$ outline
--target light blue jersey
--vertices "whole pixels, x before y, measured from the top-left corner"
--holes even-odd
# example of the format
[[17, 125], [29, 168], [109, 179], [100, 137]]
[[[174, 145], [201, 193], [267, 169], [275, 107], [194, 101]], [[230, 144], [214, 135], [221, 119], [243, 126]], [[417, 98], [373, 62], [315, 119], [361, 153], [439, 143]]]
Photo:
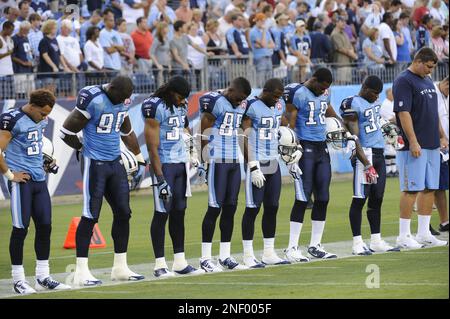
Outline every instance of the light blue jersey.
[[104, 90], [103, 86], [89, 86], [80, 90], [76, 103], [76, 109], [82, 113], [89, 120], [87, 124], [83, 129], [83, 155], [90, 159], [102, 161], [112, 161], [119, 157], [121, 153], [120, 148], [120, 129], [125, 118], [128, 116], [127, 107], [122, 103], [115, 105], [111, 102]]
[[240, 127], [243, 115], [246, 109], [246, 102], [234, 108], [231, 103], [219, 92], [208, 92], [200, 97], [199, 102], [200, 108], [200, 112], [205, 113], [209, 113], [215, 117], [216, 119], [212, 128], [207, 134], [209, 137], [209, 144], [210, 158], [218, 160], [237, 160], [239, 157], [239, 142], [237, 134]]
[[358, 116], [359, 136], [358, 135], [362, 147], [373, 148], [379, 148], [383, 149], [385, 145], [384, 139], [382, 134], [380, 122], [379, 123], [380, 117], [379, 111], [380, 109], [380, 105], [376, 103], [370, 103], [362, 97], [356, 95], [356, 96], [346, 98], [342, 102], [340, 108], [341, 116], [343, 117], [355, 114]]
[[247, 109], [244, 115], [250, 118], [252, 122], [252, 130], [249, 136], [249, 152], [251, 152], [250, 158], [254, 160], [263, 161], [278, 159], [278, 129], [281, 123], [282, 116], [285, 111], [285, 102], [281, 99], [276, 103], [274, 107], [269, 107], [257, 97], [250, 99], [247, 103]]
[[297, 136], [300, 140], [312, 141], [314, 142], [326, 140], [326, 135], [325, 114], [330, 102], [330, 95], [328, 90], [325, 91], [323, 95], [317, 96], [305, 86], [295, 83], [285, 86], [284, 98], [286, 102], [294, 105], [298, 111], [297, 114], [295, 129]]
[[29, 116], [20, 109], [9, 111], [0, 115], [0, 129], [11, 132], [12, 138], [5, 151], [6, 157], [6, 162], [11, 171], [22, 171], [28, 173], [33, 181], [45, 181], [45, 173], [43, 167], [42, 142], [43, 132], [49, 121], [46, 119], [38, 123], [34, 122]]
[[187, 113], [187, 108], [183, 107], [174, 107], [172, 112], [163, 100], [157, 97], [151, 97], [142, 102], [142, 114], [145, 119], [150, 118], [159, 122], [160, 126], [160, 141], [158, 151], [161, 163], [186, 163], [188, 160], [186, 152], [185, 145], [182, 135], [184, 128], [188, 126]]

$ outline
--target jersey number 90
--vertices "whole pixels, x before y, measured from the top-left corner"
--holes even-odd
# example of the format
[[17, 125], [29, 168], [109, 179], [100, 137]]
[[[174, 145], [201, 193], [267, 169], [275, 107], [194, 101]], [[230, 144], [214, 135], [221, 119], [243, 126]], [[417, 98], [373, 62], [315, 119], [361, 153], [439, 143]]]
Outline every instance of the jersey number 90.
[[127, 112], [118, 112], [116, 121], [114, 118], [114, 114], [110, 113], [102, 114], [97, 127], [97, 133], [102, 134], [107, 134], [111, 133], [114, 128], [114, 132], [119, 132], [124, 119], [126, 116]]

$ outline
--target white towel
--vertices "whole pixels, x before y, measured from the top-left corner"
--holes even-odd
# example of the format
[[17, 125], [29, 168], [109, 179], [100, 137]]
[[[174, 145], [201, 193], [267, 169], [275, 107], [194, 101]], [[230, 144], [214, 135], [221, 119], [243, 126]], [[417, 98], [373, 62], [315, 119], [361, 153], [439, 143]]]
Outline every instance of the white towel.
[[[356, 169], [358, 176], [358, 182], [361, 184], [369, 184], [366, 179], [364, 172], [364, 166], [360, 160], [358, 159], [356, 159]], [[372, 165], [372, 149], [370, 148], [362, 148], [367, 158], [371, 165]]]
[[188, 197], [192, 197], [190, 181], [190, 163], [186, 162], [188, 163], [185, 163], [186, 173], [186, 189], [185, 196]]

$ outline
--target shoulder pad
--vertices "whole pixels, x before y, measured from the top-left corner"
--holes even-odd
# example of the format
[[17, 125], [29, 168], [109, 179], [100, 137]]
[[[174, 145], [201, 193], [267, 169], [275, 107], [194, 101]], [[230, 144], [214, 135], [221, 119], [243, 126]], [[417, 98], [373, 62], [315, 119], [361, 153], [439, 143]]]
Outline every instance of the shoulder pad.
[[16, 123], [24, 114], [24, 113], [18, 110], [12, 110], [14, 111], [9, 111], [4, 113], [0, 115], [0, 129], [3, 130], [12, 131]]
[[347, 115], [355, 113], [355, 111], [352, 107], [353, 97], [346, 97], [341, 103], [340, 108], [341, 112], [344, 116]]
[[217, 92], [208, 92], [200, 97], [199, 100], [200, 112], [205, 112], [212, 113], [213, 110], [217, 100], [221, 97], [223, 96], [223, 95]]
[[293, 99], [296, 91], [301, 87], [302, 87], [302, 84], [298, 83], [292, 83], [284, 87], [284, 89], [283, 98], [286, 104], [293, 104]]
[[142, 114], [144, 118], [155, 118], [156, 113], [158, 106], [164, 101], [158, 97], [151, 97], [143, 101], [142, 105], [141, 110], [142, 108]]
[[100, 86], [89, 86], [82, 89], [81, 89], [77, 97], [76, 106], [78, 109], [82, 110], [86, 110], [91, 101], [97, 96], [104, 92], [103, 91]]

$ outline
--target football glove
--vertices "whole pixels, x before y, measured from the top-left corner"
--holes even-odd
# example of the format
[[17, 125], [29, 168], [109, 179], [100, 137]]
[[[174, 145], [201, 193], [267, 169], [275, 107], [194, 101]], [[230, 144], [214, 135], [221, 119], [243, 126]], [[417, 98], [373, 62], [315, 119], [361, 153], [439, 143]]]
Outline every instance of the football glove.
[[297, 150], [293, 153], [292, 153], [291, 157], [293, 159], [285, 164], [289, 165], [293, 164], [298, 163], [299, 159], [300, 160], [302, 156], [302, 151], [298, 149], [299, 150]]
[[58, 172], [59, 167], [60, 166], [56, 165], [56, 160], [54, 159], [50, 160], [52, 161], [48, 160], [44, 160], [44, 171], [47, 173], [57, 174]]
[[368, 165], [364, 167], [364, 169], [365, 179], [367, 184], [375, 184], [377, 183], [377, 179], [379, 176], [376, 171], [374, 167], [372, 165]]
[[302, 174], [302, 170], [299, 168], [298, 163], [294, 163], [287, 166], [290, 173], [294, 180], [300, 180], [300, 178]]
[[397, 150], [399, 150], [403, 148], [405, 144], [402, 136], [400, 135], [398, 135], [396, 140], [394, 144], [394, 148]]
[[202, 184], [205, 183], [207, 184], [208, 180], [208, 165], [205, 163], [200, 163], [197, 167], [197, 173], [200, 180]]
[[138, 170], [131, 175], [130, 184], [130, 190], [135, 190], [142, 180], [145, 174], [145, 171], [147, 164], [144, 160], [144, 162], [138, 161]]
[[259, 188], [262, 188], [264, 185], [266, 179], [265, 179], [264, 175], [260, 169], [258, 161], [250, 161], [249, 164], [251, 175], [251, 180], [254, 185]]
[[158, 182], [157, 187], [160, 200], [161, 199], [166, 202], [169, 201], [172, 195], [171, 189], [169, 185], [165, 180], [163, 176], [158, 176], [157, 178]]

